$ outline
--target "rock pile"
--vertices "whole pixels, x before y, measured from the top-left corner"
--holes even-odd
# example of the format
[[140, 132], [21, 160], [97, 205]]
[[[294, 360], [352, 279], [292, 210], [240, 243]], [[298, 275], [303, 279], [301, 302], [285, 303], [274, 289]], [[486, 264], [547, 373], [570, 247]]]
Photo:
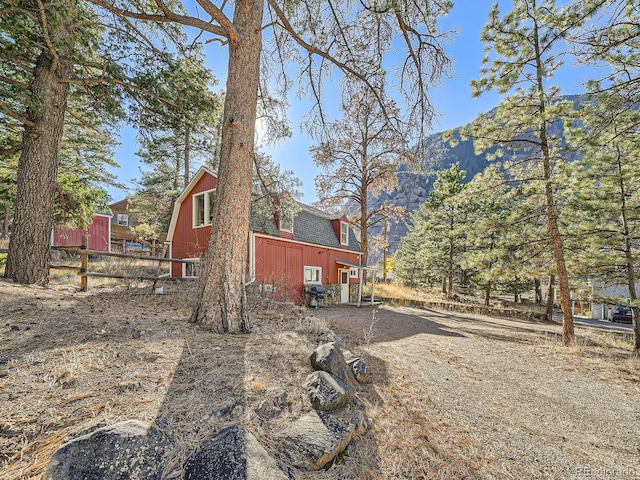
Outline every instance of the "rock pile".
[[[371, 421], [356, 406], [354, 400], [358, 384], [368, 381], [367, 363], [357, 357], [346, 361], [337, 341], [321, 344], [309, 357], [314, 371], [306, 378], [305, 386], [314, 410], [303, 415], [283, 431], [276, 439], [282, 458], [295, 468], [320, 469], [336, 458], [349, 444], [354, 434], [364, 432]], [[167, 453], [174, 447], [171, 442], [161, 431], [149, 424], [133, 420], [108, 426], [98, 424], [75, 434], [55, 452], [42, 480], [119, 480], [128, 479], [153, 480], [161, 478]], [[292, 470], [273, 458], [248, 430], [238, 425], [233, 425], [222, 430], [202, 443], [184, 464], [184, 480], [290, 480], [295, 478]], [[237, 408], [238, 399], [234, 398], [217, 410], [215, 415], [226, 416]], [[177, 478], [183, 472], [173, 472], [168, 478]]]

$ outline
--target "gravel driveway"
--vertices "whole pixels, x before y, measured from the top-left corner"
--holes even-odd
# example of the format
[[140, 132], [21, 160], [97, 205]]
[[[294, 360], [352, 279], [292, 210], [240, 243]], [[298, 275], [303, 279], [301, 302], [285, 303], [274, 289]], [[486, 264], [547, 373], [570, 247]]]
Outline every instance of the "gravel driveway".
[[327, 319], [332, 329], [369, 362], [374, 381], [363, 392], [376, 425], [368, 441], [360, 446], [376, 459], [370, 463], [367, 478], [507, 478], [519, 479], [640, 478], [640, 390], [638, 361], [622, 353], [617, 360], [602, 360], [593, 344], [589, 354], [570, 352], [559, 344], [560, 325], [491, 318], [402, 307], [361, 308], [337, 307], [317, 310], [317, 316]]

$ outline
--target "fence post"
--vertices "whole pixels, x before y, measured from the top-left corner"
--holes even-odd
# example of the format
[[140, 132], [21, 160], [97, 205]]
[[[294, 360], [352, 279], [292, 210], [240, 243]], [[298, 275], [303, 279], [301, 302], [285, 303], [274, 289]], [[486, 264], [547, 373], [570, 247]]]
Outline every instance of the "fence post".
[[86, 292], [88, 289], [88, 278], [85, 274], [88, 270], [88, 255], [87, 251], [88, 247], [88, 238], [87, 234], [82, 236], [81, 253], [81, 273], [80, 271], [81, 279], [81, 291]]

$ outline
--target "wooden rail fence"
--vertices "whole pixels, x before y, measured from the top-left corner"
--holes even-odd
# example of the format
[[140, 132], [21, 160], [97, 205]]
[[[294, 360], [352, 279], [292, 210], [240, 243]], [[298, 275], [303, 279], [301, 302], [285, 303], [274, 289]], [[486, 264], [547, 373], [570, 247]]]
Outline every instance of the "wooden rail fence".
[[[146, 280], [153, 281], [152, 290], [154, 292], [158, 281], [165, 280], [192, 280], [197, 277], [170, 277], [168, 273], [160, 275], [160, 270], [162, 262], [179, 263], [185, 264], [198, 262], [197, 258], [184, 260], [157, 256], [145, 256], [111, 252], [88, 250], [88, 236], [83, 236], [81, 246], [53, 246], [52, 249], [56, 250], [76, 252], [80, 254], [80, 266], [75, 266], [51, 264], [49, 268], [53, 269], [74, 270], [80, 278], [80, 283], [81, 291], [88, 291], [88, 277], [94, 277], [135, 280]], [[133, 260], [153, 261], [158, 262], [155, 276], [149, 275], [130, 275], [111, 273], [93, 272], [89, 271], [89, 257], [95, 257], [99, 256], [121, 258]]]

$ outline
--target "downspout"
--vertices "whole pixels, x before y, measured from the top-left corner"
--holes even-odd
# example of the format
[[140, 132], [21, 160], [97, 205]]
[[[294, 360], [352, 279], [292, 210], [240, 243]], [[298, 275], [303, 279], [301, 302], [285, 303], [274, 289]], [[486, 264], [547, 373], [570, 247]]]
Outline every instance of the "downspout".
[[252, 231], [250, 231], [248, 240], [249, 250], [248, 254], [249, 256], [249, 280], [245, 284], [246, 287], [254, 283], [256, 279], [255, 266], [255, 237]]

